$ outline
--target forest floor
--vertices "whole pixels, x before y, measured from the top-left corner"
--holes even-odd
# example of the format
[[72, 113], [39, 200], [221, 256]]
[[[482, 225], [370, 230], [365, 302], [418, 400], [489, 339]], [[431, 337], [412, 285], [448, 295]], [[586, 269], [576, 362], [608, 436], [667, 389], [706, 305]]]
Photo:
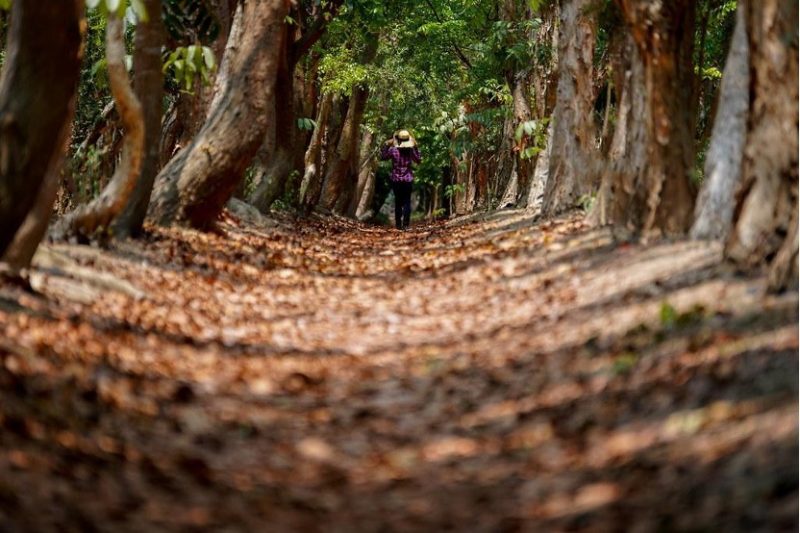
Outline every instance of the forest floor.
[[217, 234], [154, 228], [145, 239], [103, 249], [51, 244], [49, 268], [36, 270], [36, 292], [0, 284], [0, 530], [437, 531], [651, 531], [656, 530], [797, 531], [798, 507], [798, 294], [764, 296], [765, 279], [739, 277], [721, 264], [719, 245], [686, 241], [618, 242], [607, 231], [588, 228], [577, 214], [541, 224], [515, 211], [415, 227], [404, 233], [331, 218], [261, 229], [228, 215]]

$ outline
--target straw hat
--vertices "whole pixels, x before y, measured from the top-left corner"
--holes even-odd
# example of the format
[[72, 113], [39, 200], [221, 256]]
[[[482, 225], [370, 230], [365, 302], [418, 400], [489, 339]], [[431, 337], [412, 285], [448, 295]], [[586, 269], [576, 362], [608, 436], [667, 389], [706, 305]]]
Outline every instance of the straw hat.
[[400, 130], [395, 133], [396, 145], [399, 148], [412, 148], [415, 146], [415, 142], [411, 136], [408, 130]]

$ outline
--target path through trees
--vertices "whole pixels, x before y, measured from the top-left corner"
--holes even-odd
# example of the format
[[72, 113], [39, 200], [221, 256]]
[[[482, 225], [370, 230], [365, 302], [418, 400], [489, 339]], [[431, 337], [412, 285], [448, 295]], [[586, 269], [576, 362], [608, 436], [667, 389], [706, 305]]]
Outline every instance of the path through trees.
[[723, 245], [682, 240], [645, 245], [614, 241], [608, 229], [592, 229], [575, 213], [535, 225], [523, 211], [508, 212], [423, 226], [402, 234], [339, 219], [316, 219], [296, 225], [255, 226], [226, 214], [218, 235], [180, 229], [153, 229], [144, 240], [120, 243], [107, 252], [61, 244], [46, 248], [92, 272], [111, 274], [121, 283], [81, 302], [66, 271], [50, 268], [36, 295], [5, 286], [0, 304], [0, 523], [27, 529], [196, 529], [224, 528], [337, 531], [400, 529], [494, 531], [499, 529], [610, 530], [621, 523], [638, 530], [703, 528], [736, 531], [748, 525], [773, 530], [792, 529], [797, 518], [797, 292], [763, 298], [765, 278], [738, 278], [718, 262]]

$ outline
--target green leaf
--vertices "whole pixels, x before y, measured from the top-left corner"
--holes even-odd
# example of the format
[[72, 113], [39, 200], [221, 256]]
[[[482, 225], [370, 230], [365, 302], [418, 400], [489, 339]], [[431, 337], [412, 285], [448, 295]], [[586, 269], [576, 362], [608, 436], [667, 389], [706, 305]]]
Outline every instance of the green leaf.
[[514, 135], [516, 142], [517, 142], [521, 141], [524, 131], [524, 125], [525, 124], [521, 123], [517, 126], [515, 133], [515, 137]]
[[193, 63], [194, 61], [195, 56], [198, 47], [195, 45], [191, 45], [186, 48], [186, 59], [187, 63]]
[[131, 4], [131, 9], [136, 15], [139, 21], [145, 22], [145, 24], [149, 20], [147, 11], [145, 6], [142, 0], [130, 0]]
[[660, 310], [660, 320], [663, 326], [668, 327], [668, 328], [674, 326], [676, 322], [678, 317], [678, 313], [672, 305], [665, 301], [662, 304]]
[[213, 70], [215, 67], [215, 59], [213, 51], [209, 47], [203, 46], [202, 49], [204, 63], [208, 70]]
[[109, 13], [118, 13], [120, 9], [123, 4], [122, 0], [105, 0], [105, 4], [107, 9]]

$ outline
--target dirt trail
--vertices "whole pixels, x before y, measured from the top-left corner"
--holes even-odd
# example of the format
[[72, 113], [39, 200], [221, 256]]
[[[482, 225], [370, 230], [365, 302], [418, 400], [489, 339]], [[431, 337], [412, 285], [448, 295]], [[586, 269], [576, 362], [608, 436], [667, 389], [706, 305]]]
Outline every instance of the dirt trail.
[[331, 219], [263, 231], [229, 218], [221, 235], [158, 229], [145, 241], [101, 252], [63, 245], [54, 249], [93, 271], [111, 273], [146, 294], [140, 300], [112, 289], [81, 304], [57, 270], [44, 279], [45, 298], [0, 285], [0, 531], [41, 530], [409, 531], [710, 530], [727, 531], [796, 530], [798, 505], [798, 295], [763, 296], [764, 280], [736, 277], [719, 264], [718, 246], [683, 241], [646, 244], [616, 243], [607, 232], [588, 229], [577, 215], [537, 225], [520, 213], [508, 212], [478, 220], [418, 227], [404, 233]]

